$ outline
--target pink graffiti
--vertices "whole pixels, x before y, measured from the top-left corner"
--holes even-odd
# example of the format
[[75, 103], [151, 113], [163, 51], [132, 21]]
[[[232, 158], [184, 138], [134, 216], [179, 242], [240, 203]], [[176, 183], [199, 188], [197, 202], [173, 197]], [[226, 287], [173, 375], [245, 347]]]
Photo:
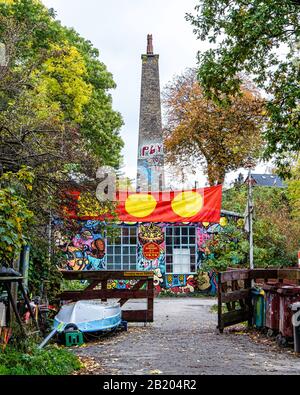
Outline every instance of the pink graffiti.
[[153, 145], [148, 145], [142, 146], [141, 151], [141, 158], [152, 157], [156, 155], [164, 153], [163, 152], [163, 145], [159, 144], [151, 144]]

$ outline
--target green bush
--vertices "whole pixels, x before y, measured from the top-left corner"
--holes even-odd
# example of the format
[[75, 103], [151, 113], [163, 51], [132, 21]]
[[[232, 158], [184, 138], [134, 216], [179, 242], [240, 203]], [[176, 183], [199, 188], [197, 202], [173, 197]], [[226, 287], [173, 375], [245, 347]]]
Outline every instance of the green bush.
[[50, 346], [44, 350], [40, 350], [35, 346], [29, 349], [25, 353], [17, 350], [11, 346], [8, 346], [4, 352], [0, 352], [0, 375], [66, 375], [70, 374], [74, 371], [78, 370], [82, 367], [80, 362], [77, 357], [68, 350], [54, 346]]

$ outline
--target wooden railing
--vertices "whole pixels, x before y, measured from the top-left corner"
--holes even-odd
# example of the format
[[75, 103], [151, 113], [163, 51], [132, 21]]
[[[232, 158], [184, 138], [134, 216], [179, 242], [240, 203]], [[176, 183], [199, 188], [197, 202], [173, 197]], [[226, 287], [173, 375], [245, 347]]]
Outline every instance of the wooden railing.
[[[289, 284], [300, 284], [300, 269], [256, 269], [254, 270], [232, 270], [218, 274], [218, 330], [222, 333], [226, 327], [238, 324], [247, 321], [249, 326], [251, 326], [253, 321], [253, 308], [251, 298], [251, 291], [252, 283], [261, 284], [270, 281], [279, 282]], [[226, 305], [227, 311], [223, 311]]]
[[[135, 310], [131, 309], [122, 311], [122, 318], [128, 322], [153, 322], [154, 316], [154, 285], [153, 272], [121, 271], [61, 271], [62, 275], [65, 280], [72, 281], [85, 281], [87, 284], [85, 289], [78, 291], [64, 291], [59, 296], [60, 301], [98, 300], [106, 301], [109, 299], [118, 299], [122, 308], [129, 300], [136, 299], [147, 299], [147, 310]], [[108, 283], [115, 280], [119, 281], [130, 280], [135, 280], [133, 285], [126, 289], [112, 288], [108, 289]]]

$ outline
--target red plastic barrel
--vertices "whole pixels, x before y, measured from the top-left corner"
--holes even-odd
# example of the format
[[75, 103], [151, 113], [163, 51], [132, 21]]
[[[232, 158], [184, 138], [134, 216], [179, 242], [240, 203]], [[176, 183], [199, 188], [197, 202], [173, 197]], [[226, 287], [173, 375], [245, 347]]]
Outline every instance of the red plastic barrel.
[[291, 309], [291, 305], [296, 302], [300, 302], [300, 287], [290, 286], [283, 286], [277, 290], [280, 298], [279, 319], [279, 330], [282, 336], [288, 339], [293, 338], [293, 328], [292, 319], [293, 313]]
[[279, 319], [280, 301], [280, 297], [278, 292], [277, 292], [279, 288], [283, 285], [279, 283], [274, 283], [276, 284], [264, 284], [262, 288], [265, 292], [266, 296], [266, 327], [270, 330], [272, 334], [275, 334], [279, 332]]

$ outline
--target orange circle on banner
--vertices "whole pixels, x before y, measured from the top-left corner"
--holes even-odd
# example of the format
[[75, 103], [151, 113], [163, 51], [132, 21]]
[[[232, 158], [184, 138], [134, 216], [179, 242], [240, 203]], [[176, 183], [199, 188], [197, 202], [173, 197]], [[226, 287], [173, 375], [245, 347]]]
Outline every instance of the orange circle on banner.
[[158, 244], [151, 242], [146, 244], [145, 244], [143, 248], [143, 256], [148, 260], [155, 260], [159, 258], [161, 253], [160, 247]]
[[189, 218], [194, 216], [200, 212], [200, 211], [203, 207], [203, 198], [201, 194], [197, 192], [187, 191], [188, 192], [183, 192], [177, 195], [172, 202], [172, 208], [174, 212], [175, 213], [179, 216], [185, 218]]
[[133, 194], [128, 197], [125, 203], [125, 209], [127, 213], [137, 218], [143, 218], [148, 216], [153, 213], [157, 205], [157, 201], [156, 200], [152, 195], [144, 194]]

